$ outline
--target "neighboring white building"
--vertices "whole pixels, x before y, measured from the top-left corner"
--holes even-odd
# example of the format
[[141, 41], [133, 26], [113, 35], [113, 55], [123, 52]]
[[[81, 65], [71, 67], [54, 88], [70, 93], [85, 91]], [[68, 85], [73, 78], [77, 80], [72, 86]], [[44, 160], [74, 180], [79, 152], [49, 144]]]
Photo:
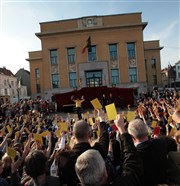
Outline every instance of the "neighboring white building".
[[12, 99], [22, 99], [26, 97], [27, 97], [27, 87], [25, 86], [21, 86], [20, 81], [19, 83], [17, 77], [15, 77], [13, 73], [9, 70], [4, 67], [2, 68], [0, 68], [0, 96], [9, 96], [11, 100]]
[[180, 59], [176, 64], [175, 62], [176, 74], [176, 82], [180, 82]]
[[165, 68], [161, 70], [162, 80], [162, 88], [164, 88], [168, 87], [169, 83], [168, 70], [168, 68]]

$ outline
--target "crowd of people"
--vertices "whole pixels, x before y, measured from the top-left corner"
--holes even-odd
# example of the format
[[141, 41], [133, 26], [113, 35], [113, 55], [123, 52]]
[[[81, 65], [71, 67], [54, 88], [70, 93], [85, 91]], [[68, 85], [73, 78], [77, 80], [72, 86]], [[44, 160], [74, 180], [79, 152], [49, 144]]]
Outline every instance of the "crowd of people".
[[[136, 101], [136, 107], [131, 109], [129, 104], [127, 107], [127, 111], [118, 113], [115, 120], [109, 120], [103, 106], [103, 108], [94, 110], [92, 115], [79, 112], [77, 116], [68, 113], [65, 119], [59, 113], [50, 111], [48, 105], [48, 101], [38, 100], [23, 100], [17, 103], [10, 104], [9, 102], [0, 104], [0, 186], [74, 186], [78, 185], [85, 186], [104, 186], [108, 185], [117, 186], [145, 186], [168, 185], [176, 186], [180, 185], [180, 169], [179, 165], [180, 159], [180, 94], [175, 91], [166, 91], [161, 94], [155, 89], [151, 94], [141, 94]], [[128, 122], [127, 115], [128, 111], [135, 111], [135, 118]]]

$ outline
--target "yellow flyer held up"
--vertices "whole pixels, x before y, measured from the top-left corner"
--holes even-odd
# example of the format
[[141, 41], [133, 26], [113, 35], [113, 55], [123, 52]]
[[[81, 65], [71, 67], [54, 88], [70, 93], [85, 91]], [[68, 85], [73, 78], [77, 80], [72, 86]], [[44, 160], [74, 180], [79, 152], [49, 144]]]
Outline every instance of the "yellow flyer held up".
[[133, 111], [128, 111], [127, 114], [127, 121], [129, 122], [134, 119], [135, 119], [136, 115], [137, 114]]
[[99, 100], [97, 99], [99, 98], [96, 98], [92, 100], [91, 103], [93, 105], [94, 109], [101, 109], [102, 107], [102, 106]]
[[55, 133], [58, 138], [61, 137], [61, 129], [60, 131], [59, 129], [55, 131]]
[[155, 128], [157, 124], [157, 121], [153, 120], [151, 124], [151, 128]]
[[43, 144], [42, 136], [39, 134], [33, 133], [34, 141], [39, 142], [41, 144]]
[[51, 133], [49, 131], [45, 131], [41, 133], [42, 137], [45, 137], [49, 135]]
[[15, 157], [16, 157], [17, 153], [15, 150], [9, 147], [6, 147], [6, 152], [12, 159], [13, 161]]
[[8, 125], [6, 126], [8, 127], [6, 127], [8, 131], [8, 133], [11, 133], [12, 131], [11, 127]]
[[92, 118], [89, 118], [88, 120], [90, 125], [93, 125], [94, 123]]
[[179, 98], [178, 103], [177, 110], [180, 111], [180, 100]]
[[117, 111], [115, 106], [113, 102], [112, 104], [110, 104], [106, 106], [105, 107], [107, 114], [108, 119], [111, 120], [115, 120], [117, 115]]
[[28, 135], [29, 133], [30, 135], [30, 132], [28, 128], [26, 126], [24, 129]]
[[68, 132], [67, 123], [65, 122], [60, 122], [60, 130], [66, 132]]

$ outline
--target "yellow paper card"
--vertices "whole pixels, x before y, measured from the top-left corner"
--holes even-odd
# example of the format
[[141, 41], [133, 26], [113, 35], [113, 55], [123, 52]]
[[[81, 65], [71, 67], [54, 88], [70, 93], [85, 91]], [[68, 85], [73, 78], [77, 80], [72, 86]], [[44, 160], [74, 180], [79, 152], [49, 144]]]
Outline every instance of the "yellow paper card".
[[90, 116], [86, 113], [83, 113], [82, 116], [85, 120], [86, 119]]
[[157, 124], [157, 123], [158, 122], [153, 120], [151, 124], [151, 128], [155, 128]]
[[127, 121], [129, 122], [133, 120], [134, 118], [135, 120], [136, 114], [134, 111], [128, 111], [127, 114]]
[[17, 153], [15, 150], [9, 147], [6, 147], [6, 152], [8, 155], [9, 156], [12, 158], [13, 161], [15, 157], [16, 157]]
[[37, 130], [38, 130], [42, 129], [40, 128], [40, 124], [39, 124], [36, 126]]
[[45, 131], [40, 134], [44, 137], [45, 137], [49, 135], [51, 133], [49, 131]]
[[26, 126], [24, 129], [28, 135], [29, 133], [30, 135], [30, 132], [28, 128]]
[[66, 122], [60, 122], [60, 130], [66, 132], [68, 132], [68, 130]]
[[180, 100], [179, 98], [178, 103], [177, 110], [180, 111]]
[[169, 108], [167, 108], [169, 114], [171, 114], [171, 109]]
[[172, 121], [172, 116], [169, 116], [168, 119], [168, 120], [169, 125]]
[[24, 115], [23, 118], [24, 123], [28, 122], [27, 121], [27, 115]]
[[100, 130], [97, 130], [97, 135], [99, 138], [100, 134]]
[[89, 118], [88, 120], [90, 125], [93, 125], [94, 123], [92, 118]]
[[157, 113], [158, 112], [158, 108], [156, 106], [154, 109], [154, 113]]
[[95, 109], [101, 109], [102, 107], [102, 106], [99, 100], [97, 99], [99, 98], [96, 98], [92, 100], [91, 103]]
[[100, 117], [96, 117], [95, 120], [96, 121], [100, 121]]
[[11, 127], [8, 125], [6, 127], [8, 131], [8, 133], [11, 133], [12, 131]]
[[58, 138], [61, 137], [61, 129], [60, 131], [59, 129], [55, 131], [55, 133]]
[[18, 139], [20, 135], [20, 131], [17, 131], [15, 134], [15, 135]]
[[24, 148], [27, 143], [27, 141], [24, 141], [23, 144]]
[[5, 128], [3, 127], [1, 131], [1, 136], [3, 136], [7, 133], [5, 133]]
[[33, 133], [34, 141], [38, 142], [42, 144], [43, 144], [42, 136], [39, 134]]
[[112, 104], [110, 104], [106, 106], [105, 106], [107, 114], [108, 119], [111, 120], [115, 120], [117, 115], [117, 111], [115, 106], [113, 102]]
[[174, 135], [177, 131], [178, 130], [174, 127], [175, 128], [171, 128], [171, 130], [169, 134], [169, 136], [174, 136]]

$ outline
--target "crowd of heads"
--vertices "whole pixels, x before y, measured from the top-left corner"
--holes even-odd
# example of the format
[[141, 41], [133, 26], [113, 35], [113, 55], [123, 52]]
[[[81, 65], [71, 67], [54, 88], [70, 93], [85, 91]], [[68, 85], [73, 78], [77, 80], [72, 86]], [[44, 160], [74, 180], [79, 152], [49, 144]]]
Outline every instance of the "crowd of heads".
[[[19, 177], [18, 184], [28, 183], [32, 179], [41, 182], [40, 176], [53, 176], [61, 181], [56, 184], [60, 184], [63, 179], [68, 179], [68, 163], [70, 159], [74, 161], [76, 174], [82, 185], [86, 185], [88, 183], [93, 186], [104, 185], [107, 181], [107, 179], [112, 181], [116, 176], [121, 176], [122, 164], [121, 160], [123, 155], [119, 140], [120, 132], [116, 126], [115, 121], [109, 121], [106, 113], [102, 111], [95, 111], [91, 113], [83, 113], [82, 119], [78, 120], [77, 114], [68, 114], [64, 119], [61, 114], [56, 112], [57, 107], [48, 101], [38, 100], [24, 100], [17, 103], [2, 103], [0, 107], [0, 174], [6, 183], [10, 185], [12, 181], [12, 174], [18, 170]], [[135, 107], [131, 108], [128, 106], [126, 110], [119, 113], [124, 122], [125, 132], [131, 135], [135, 146], [140, 143], [149, 140], [150, 138], [157, 139], [164, 137], [170, 138], [173, 142], [168, 144], [169, 149], [167, 153], [172, 150], [176, 151], [180, 150], [180, 108], [179, 93], [175, 91], [166, 91], [161, 94], [158, 90], [154, 90], [151, 94], [140, 94], [135, 101]], [[94, 149], [88, 149], [81, 153], [74, 155], [72, 151], [75, 144], [88, 142], [92, 147], [100, 138], [99, 124], [102, 118], [106, 122], [108, 134], [109, 145], [106, 160], [98, 150]], [[128, 121], [127, 117], [128, 111], [135, 112], [135, 117], [132, 121]], [[89, 121], [90, 114], [92, 119], [93, 124]], [[60, 175], [65, 172], [67, 177]], [[112, 174], [113, 179], [109, 178]], [[100, 120], [98, 116], [102, 116]], [[111, 165], [108, 165], [109, 161]]]

